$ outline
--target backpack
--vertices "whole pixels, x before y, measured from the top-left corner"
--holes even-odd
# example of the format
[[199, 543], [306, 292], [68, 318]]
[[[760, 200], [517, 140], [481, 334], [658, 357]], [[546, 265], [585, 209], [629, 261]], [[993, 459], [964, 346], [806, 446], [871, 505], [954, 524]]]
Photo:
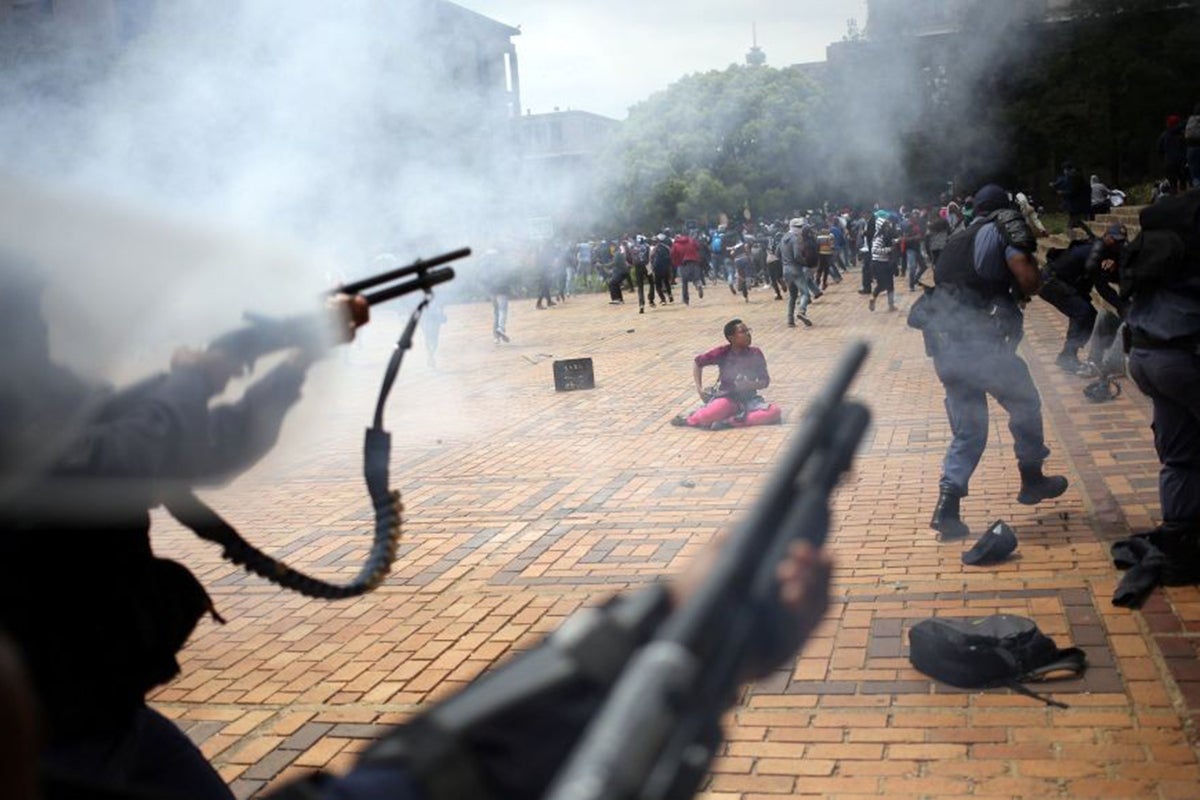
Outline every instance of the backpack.
[[660, 242], [655, 245], [653, 252], [653, 269], [657, 272], [666, 272], [671, 267], [670, 248], [664, 243]]
[[630, 260], [633, 265], [637, 267], [644, 267], [649, 263], [650, 251], [648, 244], [641, 242], [637, 242], [632, 246], [630, 254]]
[[801, 246], [800, 253], [803, 264], [808, 267], [814, 267], [818, 265], [819, 257], [819, 247], [817, 237], [815, 232], [809, 225], [802, 229], [800, 237], [801, 241]]
[[932, 618], [921, 621], [909, 630], [910, 661], [917, 670], [936, 679], [960, 688], [986, 688], [1005, 685], [1021, 694], [1041, 700], [1048, 705], [1064, 708], [1068, 706], [1031, 691], [1022, 682], [1048, 680], [1052, 673], [1067, 672], [1072, 678], [1081, 675], [1087, 667], [1085, 652], [1075, 647], [1061, 649], [1039, 629], [1033, 620], [1013, 615], [999, 614], [975, 619]]

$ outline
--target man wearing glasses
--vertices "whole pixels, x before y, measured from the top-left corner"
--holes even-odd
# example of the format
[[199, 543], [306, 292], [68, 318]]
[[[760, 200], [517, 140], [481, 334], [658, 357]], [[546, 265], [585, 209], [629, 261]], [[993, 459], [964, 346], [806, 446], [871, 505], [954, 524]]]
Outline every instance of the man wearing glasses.
[[[713, 430], [780, 423], [782, 413], [779, 406], [767, 402], [757, 393], [771, 384], [765, 357], [759, 348], [751, 346], [751, 330], [741, 319], [732, 319], [723, 327], [727, 343], [697, 356], [694, 361], [693, 373], [696, 389], [704, 405], [688, 415], [679, 415], [672, 420], [673, 425], [684, 427], [698, 427]], [[716, 390], [705, 389], [702, 378], [703, 368], [716, 365], [720, 371]]]

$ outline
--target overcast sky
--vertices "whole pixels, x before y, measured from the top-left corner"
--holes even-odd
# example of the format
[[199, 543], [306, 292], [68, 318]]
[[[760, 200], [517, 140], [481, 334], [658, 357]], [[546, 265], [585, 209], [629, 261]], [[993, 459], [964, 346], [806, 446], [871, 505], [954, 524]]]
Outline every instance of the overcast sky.
[[861, 29], [866, 23], [866, 0], [745, 0], [720, 3], [673, 0], [457, 0], [458, 4], [522, 30], [516, 38], [523, 109], [541, 113], [572, 107], [624, 120], [628, 108], [690, 73], [724, 69], [732, 63], [743, 63], [752, 42], [752, 25], [757, 25], [757, 40], [771, 66], [824, 60], [826, 46], [844, 37], [848, 19], [856, 18]]

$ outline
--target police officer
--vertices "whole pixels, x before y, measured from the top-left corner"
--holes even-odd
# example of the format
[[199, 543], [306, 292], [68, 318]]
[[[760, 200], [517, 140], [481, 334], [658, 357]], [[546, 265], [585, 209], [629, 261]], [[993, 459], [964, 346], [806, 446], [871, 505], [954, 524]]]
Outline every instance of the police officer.
[[1048, 263], [1043, 273], [1043, 282], [1039, 295], [1069, 319], [1068, 328], [1063, 348], [1056, 359], [1056, 364], [1065, 371], [1081, 375], [1090, 375], [1092, 370], [1078, 360], [1078, 351], [1086, 345], [1092, 333], [1098, 313], [1092, 301], [1092, 292], [1095, 288], [1116, 307], [1120, 309], [1120, 302], [1103, 276], [1102, 264], [1117, 262], [1127, 238], [1126, 227], [1114, 222], [1106, 230], [1104, 236], [1093, 241], [1075, 242]]
[[1196, 228], [1200, 213], [1200, 189], [1194, 189], [1176, 197], [1166, 199], [1142, 212], [1143, 237], [1150, 231], [1157, 233], [1178, 232], [1187, 250], [1177, 269], [1158, 280], [1141, 282], [1131, 276], [1156, 253], [1148, 238], [1140, 252], [1131, 253], [1133, 263], [1121, 264], [1123, 291], [1131, 279], [1131, 301], [1126, 317], [1130, 333], [1129, 370], [1136, 384], [1152, 400], [1154, 444], [1161, 463], [1159, 484], [1162, 524], [1148, 538], [1172, 561], [1173, 573], [1189, 583], [1200, 581], [1200, 229]]
[[[232, 794], [198, 749], [173, 723], [146, 705], [145, 694], [179, 674], [177, 655], [201, 617], [217, 613], [203, 586], [185, 566], [156, 556], [151, 548], [149, 510], [175, 487], [225, 480], [249, 466], [272, 447], [284, 415], [298, 397], [305, 373], [322, 346], [322, 320], [302, 321], [289, 356], [247, 388], [238, 402], [208, 406], [241, 367], [237, 355], [216, 347], [176, 352], [170, 371], [128, 392], [112, 395], [87, 384], [51, 360], [48, 329], [40, 314], [40, 286], [21, 269], [0, 263], [0, 327], [11, 346], [0, 357], [0, 581], [0, 627], [10, 636], [27, 670], [43, 723], [42, 768], [67, 797], [79, 796], [85, 786], [122, 787], [152, 795], [232, 800]], [[334, 335], [348, 340], [369, 315], [365, 299], [346, 297], [336, 302]]]
[[[430, 800], [543, 797], [607, 699], [621, 668], [641, 648], [676, 606], [703, 588], [705, 577], [722, 562], [722, 543], [719, 539], [699, 554], [694, 566], [683, 576], [615, 597], [601, 605], [579, 613], [535, 647], [516, 656], [457, 692], [423, 708], [421, 714], [373, 743], [344, 775], [314, 773], [271, 794], [271, 800]], [[748, 653], [746, 681], [763, 677], [803, 644], [821, 620], [827, 605], [832, 561], [807, 543], [790, 544], [774, 572], [780, 613], [765, 614], [767, 635], [753, 644], [762, 651]], [[777, 646], [767, 641], [779, 636]]]
[[1008, 413], [1021, 480], [1018, 502], [1030, 505], [1061, 495], [1069, 485], [1065, 477], [1043, 475], [1043, 463], [1049, 452], [1044, 440], [1040, 398], [1025, 362], [1015, 353], [1024, 328], [1021, 300], [1037, 293], [1041, 280], [1033, 256], [1035, 240], [1018, 211], [1008, 209], [1009, 197], [1003, 188], [991, 183], [974, 194], [976, 216], [971, 226], [951, 236], [935, 268], [934, 321], [925, 328], [927, 346], [937, 374], [946, 391], [945, 403], [953, 436], [945, 457], [938, 499], [929, 525], [947, 539], [964, 536], [970, 532], [960, 516], [960, 499], [968, 494], [970, 478], [985, 450], [988, 430], [987, 395], [991, 395]]

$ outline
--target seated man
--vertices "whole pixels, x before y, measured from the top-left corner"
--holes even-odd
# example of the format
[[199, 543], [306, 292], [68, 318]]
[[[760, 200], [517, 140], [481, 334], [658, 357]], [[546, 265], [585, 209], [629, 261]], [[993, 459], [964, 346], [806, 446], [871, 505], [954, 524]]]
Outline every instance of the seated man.
[[[724, 335], [729, 343], [697, 356], [694, 363], [693, 375], [697, 391], [705, 404], [689, 415], [680, 415], [671, 420], [674, 425], [716, 429], [780, 423], [781, 410], [777, 405], [767, 403], [757, 392], [770, 384], [765, 357], [760, 349], [751, 346], [751, 330], [739, 319], [732, 319], [724, 327]], [[716, 364], [719, 369], [719, 385], [716, 394], [706, 393], [702, 380], [703, 368]]]

